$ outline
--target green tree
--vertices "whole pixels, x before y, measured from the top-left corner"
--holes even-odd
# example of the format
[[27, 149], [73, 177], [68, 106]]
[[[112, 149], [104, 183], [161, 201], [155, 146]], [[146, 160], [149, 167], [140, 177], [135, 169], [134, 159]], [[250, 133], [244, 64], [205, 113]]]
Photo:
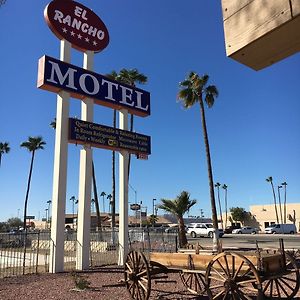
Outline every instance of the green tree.
[[148, 223], [152, 225], [154, 228], [154, 226], [158, 220], [158, 217], [155, 215], [151, 214], [148, 218]]
[[271, 184], [273, 196], [274, 202], [274, 206], [276, 217], [277, 225], [279, 222], [279, 220], [277, 207], [276, 196], [273, 183], [273, 179], [272, 176], [270, 176], [265, 180]]
[[10, 229], [17, 228], [15, 229], [19, 229], [23, 224], [21, 219], [16, 217], [12, 217], [14, 218], [9, 218], [6, 223], [7, 223]]
[[36, 151], [42, 149], [44, 149], [44, 145], [46, 145], [46, 143], [41, 136], [36, 136], [38, 137], [29, 137], [27, 141], [21, 143], [20, 147], [26, 148], [32, 154], [31, 156], [31, 160], [29, 173], [26, 193], [24, 207], [24, 213], [23, 228], [27, 231], [26, 224], [27, 209], [29, 193], [31, 181], [33, 166]]
[[0, 166], [1, 168], [2, 156], [4, 154], [6, 154], [10, 152], [10, 150], [9, 143], [7, 142], [3, 142], [5, 143], [0, 142]]
[[225, 191], [224, 201], [225, 205], [225, 227], [226, 229], [228, 218], [228, 214], [227, 209], [228, 211], [228, 207], [227, 204], [228, 206], [227, 199], [227, 192], [228, 186], [225, 184], [224, 183], [222, 187]]
[[[132, 69], [126, 69], [124, 68], [120, 70], [120, 71], [117, 78], [118, 81], [129, 85], [135, 87], [137, 83], [138, 84], [146, 84], [148, 79], [145, 75], [139, 72], [136, 68]], [[131, 133], [133, 130], [134, 120], [134, 116], [132, 113], [130, 116], [130, 129]], [[131, 161], [131, 156], [129, 153], [128, 172], [128, 181], [129, 179]]]
[[243, 225], [248, 218], [249, 218], [249, 214], [244, 208], [238, 207], [234, 207], [230, 208], [230, 209], [232, 220], [234, 220], [236, 222], [241, 222]]
[[180, 195], [179, 195], [173, 200], [165, 199], [161, 199], [161, 204], [158, 205], [158, 208], [166, 211], [172, 214], [177, 218], [178, 222], [179, 230], [178, 235], [179, 233], [179, 243], [180, 247], [184, 247], [187, 243], [187, 239], [185, 229], [183, 217], [186, 212], [194, 205], [195, 205], [197, 201], [195, 199], [193, 200], [190, 199], [190, 194], [186, 191], [182, 191]]
[[181, 100], [185, 109], [187, 109], [192, 107], [195, 103], [199, 103], [201, 116], [202, 126], [204, 141], [206, 152], [206, 156], [208, 173], [208, 177], [210, 193], [210, 200], [211, 204], [213, 225], [215, 229], [214, 248], [217, 248], [219, 236], [218, 231], [218, 223], [216, 207], [214, 191], [213, 175], [211, 159], [209, 143], [206, 121], [204, 104], [204, 100], [207, 105], [209, 109], [212, 107], [218, 94], [217, 88], [213, 85], [208, 85], [209, 76], [207, 75], [199, 76], [196, 72], [191, 72], [188, 76], [184, 81], [180, 82], [181, 89], [178, 95], [179, 100]]

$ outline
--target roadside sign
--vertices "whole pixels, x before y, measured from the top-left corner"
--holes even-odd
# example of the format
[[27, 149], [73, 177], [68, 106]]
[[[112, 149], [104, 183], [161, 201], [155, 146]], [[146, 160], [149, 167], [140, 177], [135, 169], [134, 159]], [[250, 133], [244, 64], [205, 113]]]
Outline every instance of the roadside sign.
[[69, 142], [76, 144], [89, 144], [95, 147], [100, 148], [108, 149], [112, 150], [117, 151], [125, 150], [131, 153], [139, 154], [143, 154], [147, 155], [151, 153], [151, 137], [146, 135], [141, 134], [107, 126], [99, 124], [84, 121], [72, 118], [69, 118]]

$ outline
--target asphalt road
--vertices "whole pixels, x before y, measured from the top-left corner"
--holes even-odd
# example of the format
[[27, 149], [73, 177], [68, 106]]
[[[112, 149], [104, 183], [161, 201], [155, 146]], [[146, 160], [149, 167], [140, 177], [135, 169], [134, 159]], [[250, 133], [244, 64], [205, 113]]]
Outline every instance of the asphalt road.
[[[225, 234], [221, 239], [223, 248], [230, 248], [234, 249], [237, 248], [245, 248], [256, 249], [256, 240], [258, 243], [259, 248], [268, 249], [279, 249], [279, 239], [284, 239], [284, 245], [285, 249], [300, 249], [300, 234], [290, 235], [277, 234], [273, 235], [261, 234]], [[212, 239], [208, 238], [194, 238], [188, 237], [189, 242], [195, 244], [199, 242], [200, 245], [210, 247], [212, 246]]]

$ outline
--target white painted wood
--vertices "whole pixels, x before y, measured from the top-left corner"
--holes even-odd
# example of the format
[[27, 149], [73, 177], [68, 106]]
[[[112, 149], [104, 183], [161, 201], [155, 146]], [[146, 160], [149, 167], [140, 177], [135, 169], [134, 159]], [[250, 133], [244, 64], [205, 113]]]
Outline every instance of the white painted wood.
[[[129, 153], [126, 151], [121, 151], [119, 155], [119, 250], [118, 265], [124, 265], [125, 260], [128, 252], [128, 165]], [[120, 110], [119, 113], [119, 129], [128, 130], [128, 110]]]
[[[53, 273], [64, 272], [64, 238], [65, 216], [66, 191], [67, 175], [68, 142], [68, 128], [69, 106], [69, 94], [65, 92], [60, 92], [57, 96], [57, 110], [56, 119], [55, 142], [54, 162], [53, 181], [52, 204], [51, 240], [50, 249], [49, 273]], [[70, 62], [71, 46], [69, 42], [62, 40], [60, 44], [60, 59], [65, 62]]]
[[[76, 269], [81, 270], [85, 270], [89, 268], [90, 239], [90, 223], [91, 215], [90, 217], [91, 197], [92, 175], [92, 150], [89, 145], [85, 145], [80, 151], [80, 159], [79, 182], [78, 212], [77, 229], [77, 241], [76, 264]], [[89, 98], [82, 99], [81, 108], [81, 120], [86, 121], [93, 122], [93, 100]], [[90, 51], [86, 51], [84, 54], [83, 68], [87, 70], [93, 70], [94, 52]]]

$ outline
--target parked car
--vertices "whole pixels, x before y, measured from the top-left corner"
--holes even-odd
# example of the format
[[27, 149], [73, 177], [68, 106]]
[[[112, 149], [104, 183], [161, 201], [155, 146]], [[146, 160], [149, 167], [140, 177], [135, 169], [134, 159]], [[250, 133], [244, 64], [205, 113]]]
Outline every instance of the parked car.
[[275, 224], [268, 227], [265, 229], [265, 233], [272, 234], [280, 233], [285, 234], [295, 234], [297, 231], [295, 224]]
[[233, 233], [231, 232], [235, 229], [240, 229], [241, 227], [241, 226], [239, 223], [238, 225], [234, 225], [226, 226], [225, 230], [224, 231], [225, 234], [228, 234]]
[[245, 226], [237, 229], [232, 230], [232, 233], [235, 234], [254, 234], [258, 233], [258, 229], [256, 228], [254, 228], [249, 226]]
[[[213, 225], [210, 223], [192, 223], [188, 225], [187, 232], [191, 237], [196, 238], [197, 236], [204, 237], [208, 237], [213, 238], [214, 230]], [[222, 229], [219, 229], [219, 237], [222, 237], [224, 233]]]

